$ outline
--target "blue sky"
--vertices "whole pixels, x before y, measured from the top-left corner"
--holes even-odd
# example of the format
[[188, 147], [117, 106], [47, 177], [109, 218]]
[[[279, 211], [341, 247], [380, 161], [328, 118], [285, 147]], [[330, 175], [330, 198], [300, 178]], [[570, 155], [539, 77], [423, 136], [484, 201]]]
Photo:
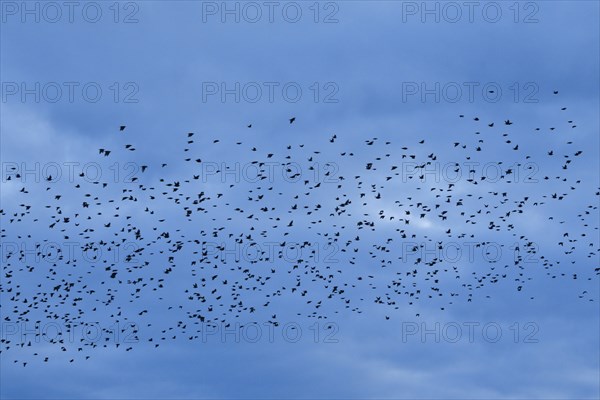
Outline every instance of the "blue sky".
[[[71, 23], [67, 6], [57, 1], [60, 18], [44, 3], [2, 1], [0, 41], [1, 104], [2, 214], [2, 338], [13, 342], [1, 352], [0, 391], [1, 398], [545, 398], [598, 398], [600, 391], [598, 243], [599, 133], [599, 4], [593, 1], [475, 2], [471, 21], [464, 2], [395, 2], [389, 1], [275, 2], [271, 22], [266, 2], [155, 1], [75, 3]], [[92, 223], [95, 240], [114, 240], [113, 232], [131, 222], [145, 232], [144, 243], [164, 230], [191, 240], [224, 225], [235, 236], [255, 228], [254, 238], [263, 251], [273, 242], [307, 242], [322, 256], [317, 263], [325, 271], [343, 270], [339, 281], [357, 284], [346, 289], [351, 308], [338, 298], [327, 301], [327, 288], [307, 277], [302, 283], [310, 295], [273, 297], [269, 307], [261, 308], [265, 296], [244, 292], [244, 303], [258, 306], [256, 314], [229, 312], [235, 330], [223, 336], [224, 324], [189, 341], [179, 322], [193, 326], [188, 314], [207, 306], [187, 299], [195, 248], [178, 255], [176, 270], [160, 292], [143, 290], [139, 300], [130, 295], [131, 285], [100, 284], [104, 267], [92, 259], [58, 269], [57, 280], [83, 275], [87, 285], [103, 295], [84, 300], [81, 323], [96, 323], [103, 329], [132, 322], [138, 327], [139, 342], [130, 344], [109, 336], [109, 346], [77, 351], [81, 331], [61, 346], [44, 341], [20, 348], [22, 329], [13, 310], [26, 308], [19, 300], [34, 295], [38, 283], [50, 287], [48, 260], [6, 261], [7, 248], [15, 244], [31, 249], [37, 243], [76, 240], [76, 230], [47, 229], [56, 193], [66, 216], [78, 211], [83, 200], [68, 177], [67, 162], [99, 168], [107, 188], [85, 181], [82, 191], [120, 200], [124, 190], [135, 190], [140, 202], [124, 202], [118, 213], [104, 201], [103, 216]], [[444, 296], [428, 298], [427, 266], [415, 281], [424, 291], [421, 302], [399, 297], [396, 308], [373, 302], [391, 291], [387, 286], [395, 273], [411, 271], [418, 256], [407, 251], [414, 244], [433, 249], [437, 240], [457, 245], [463, 252], [439, 285]], [[435, 188], [447, 188], [455, 162], [462, 167], [452, 197], [464, 199], [464, 212], [479, 215], [477, 225], [464, 224], [466, 217], [412, 219], [404, 228], [415, 237], [399, 238], [396, 222], [378, 219], [380, 211], [398, 221], [409, 203], [435, 204]], [[136, 184], [165, 188], [160, 179], [183, 182], [198, 173], [201, 180], [183, 184], [182, 192], [223, 197], [229, 208], [207, 201], [208, 214], [196, 213], [191, 223], [167, 198], [149, 201]], [[295, 275], [285, 274], [298, 258], [251, 263], [248, 254], [236, 263], [233, 256], [214, 251], [220, 280], [234, 280], [236, 266], [279, 270], [271, 282], [292, 287]], [[259, 183], [213, 170], [227, 164], [253, 174], [253, 161], [274, 162], [274, 173]], [[165, 278], [166, 256], [147, 251], [142, 258], [152, 266], [129, 276], [120, 268], [119, 277]], [[355, 175], [365, 176], [364, 192], [374, 183], [384, 198], [361, 207], [358, 190], [343, 192], [337, 184], [352, 185]], [[546, 204], [536, 207], [529, 203], [509, 220], [514, 229], [488, 230], [490, 220], [507, 227], [498, 216], [526, 196]], [[328, 212], [315, 211], [322, 223], [315, 225], [288, 210], [294, 201], [300, 206], [321, 204]], [[511, 182], [492, 182], [483, 166], [497, 168], [500, 161], [521, 174]], [[468, 245], [487, 241], [503, 248], [497, 264], [478, 248], [469, 258]], [[421, 181], [413, 168], [435, 153], [439, 170]], [[342, 194], [352, 197], [351, 216], [338, 218], [328, 214]], [[292, 182], [280, 171], [288, 153], [302, 171], [302, 181]], [[495, 273], [507, 273], [510, 277], [471, 291], [462, 285]], [[27, 180], [5, 180], [11, 166], [34, 168], [36, 161], [41, 166]], [[524, 250], [535, 242], [536, 255], [514, 268], [514, 243]], [[260, 206], [274, 207], [273, 220], [245, 218]], [[343, 251], [346, 239], [361, 236], [354, 265], [348, 262], [355, 254]], [[44, 173], [58, 163], [61, 173], [48, 192]], [[22, 204], [33, 204], [34, 215], [10, 222], [11, 214], [22, 211]], [[490, 179], [475, 187], [466, 177], [471, 168]], [[362, 214], [378, 223], [376, 231], [356, 228]], [[399, 165], [405, 179], [385, 180], [390, 165]], [[330, 261], [331, 236], [347, 225]], [[91, 299], [105, 299], [107, 286], [116, 292], [114, 302], [100, 305]], [[305, 180], [322, 185], [307, 198]], [[265, 201], [250, 205], [246, 198], [265, 192]], [[77, 313], [77, 307], [56, 306], [57, 314]], [[509, 192], [508, 206], [489, 192]], [[417, 161], [398, 158], [406, 145]], [[234, 239], [220, 237], [213, 245], [224, 243], [235, 250]], [[252, 341], [252, 322], [260, 326], [261, 338]], [[165, 218], [157, 234], [151, 230], [159, 214]], [[579, 239], [571, 253], [564, 235]], [[290, 236], [282, 236], [289, 219], [295, 220]], [[310, 317], [318, 300], [324, 301], [317, 318]], [[569, 193], [561, 203], [550, 198], [552, 193]], [[279, 326], [262, 325], [277, 313]], [[573, 160], [567, 171], [561, 170], [566, 154]], [[303, 331], [297, 342], [289, 336], [295, 328]], [[99, 156], [98, 148], [113, 150], [110, 157]], [[397, 261], [381, 269], [380, 258]], [[371, 245], [387, 243], [389, 254]], [[451, 338], [457, 326], [462, 330], [456, 341]], [[146, 214], [145, 207], [154, 209], [157, 217]], [[256, 8], [262, 16], [251, 23]], [[323, 174], [335, 170], [331, 182]], [[240, 16], [223, 12], [237, 8]], [[113, 231], [101, 227], [111, 220]], [[244, 215], [232, 210], [247, 207]], [[130, 183], [128, 173], [140, 179]]]

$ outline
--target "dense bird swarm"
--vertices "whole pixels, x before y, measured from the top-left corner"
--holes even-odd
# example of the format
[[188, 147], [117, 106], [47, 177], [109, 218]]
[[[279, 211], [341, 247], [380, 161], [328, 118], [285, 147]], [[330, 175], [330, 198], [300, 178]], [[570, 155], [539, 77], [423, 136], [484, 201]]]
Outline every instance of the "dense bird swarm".
[[[456, 123], [469, 128], [467, 133], [447, 135], [447, 140], [426, 138], [409, 143], [399, 138], [357, 137], [331, 132], [315, 143], [303, 143], [297, 136], [283, 147], [257, 148], [251, 136], [260, 129], [255, 121], [243, 125], [245, 136], [230, 142], [187, 131], [169, 139], [182, 145], [177, 153], [138, 165], [131, 176], [114, 179], [106, 174], [95, 182], [80, 172], [72, 182], [55, 183], [51, 175], [41, 182], [24, 181], [16, 169], [3, 185], [16, 185], [16, 209], [0, 209], [3, 243], [25, 244], [2, 254], [2, 322], [15, 324], [58, 323], [65, 330], [33, 353], [34, 359], [49, 361], [56, 350], [71, 351], [67, 332], [72, 327], [102, 320], [102, 329], [113, 336], [118, 329], [155, 346], [173, 339], [195, 340], [206, 323], [230, 324], [236, 321], [263, 321], [276, 325], [288, 315], [322, 319], [345, 313], [363, 313], [367, 304], [384, 308], [385, 319], [393, 319], [395, 310], [413, 307], [419, 317], [419, 303], [446, 310], [454, 304], [490, 297], [489, 288], [497, 284], [515, 292], [526, 292], [532, 280], [563, 279], [583, 301], [599, 301], [580, 285], [587, 281], [598, 281], [598, 188], [585, 181], [587, 176], [571, 172], [585, 151], [573, 139], [576, 126], [563, 106], [553, 127], [523, 127], [515, 120], [483, 121], [483, 117], [460, 115]], [[96, 152], [96, 161], [109, 169], [111, 158], [144, 149], [143, 133], [130, 126], [118, 125], [107, 145]], [[39, 344], [31, 335], [25, 340], [4, 335], [1, 352], [26, 365], [18, 350]], [[108, 339], [100, 341], [76, 340], [77, 353], [69, 361], [90, 358], [89, 348], [119, 346]], [[226, 169], [238, 162], [243, 166], [223, 171], [223, 164], [214, 162], [214, 154], [229, 154]], [[293, 117], [281, 124], [284, 130], [298, 129], [303, 122]], [[529, 148], [518, 139], [531, 135], [539, 137], [538, 145]], [[488, 174], [481, 173], [480, 166], [493, 160], [497, 168]], [[544, 243], [553, 243], [552, 249], [539, 245], [532, 235], [543, 235]], [[75, 243], [73, 252], [64, 243]], [[56, 249], [47, 243], [62, 243]]]

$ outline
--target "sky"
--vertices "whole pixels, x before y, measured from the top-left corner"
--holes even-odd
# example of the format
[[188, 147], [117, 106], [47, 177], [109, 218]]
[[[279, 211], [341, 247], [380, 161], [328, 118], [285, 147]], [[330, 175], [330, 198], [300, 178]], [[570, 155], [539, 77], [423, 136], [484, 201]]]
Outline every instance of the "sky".
[[[600, 190], [600, 7], [597, 1], [437, 2], [436, 1], [115, 1], [77, 2], [0, 1], [0, 212], [3, 269], [0, 280], [0, 397], [4, 399], [466, 398], [600, 398], [599, 236], [598, 191]], [[115, 239], [113, 233], [130, 223], [144, 231], [145, 239], [127, 241], [133, 250], [162, 232], [207, 241], [205, 234], [226, 226], [226, 233], [246, 234], [255, 227], [256, 247], [267, 253], [273, 243], [309, 243], [299, 257], [294, 246], [279, 259], [254, 261], [252, 250], [222, 236], [202, 246], [213, 258], [208, 271], [221, 274], [211, 288], [223, 279], [237, 280], [234, 268], [277, 269], [272, 281], [288, 287], [297, 283], [288, 270], [304, 258], [357, 286], [347, 288], [349, 303], [326, 296], [331, 289], [306, 277], [302, 286], [309, 296], [273, 296], [269, 307], [261, 307], [264, 296], [243, 288], [244, 304], [256, 304], [256, 313], [229, 312], [225, 323], [192, 325], [189, 316], [207, 305], [189, 300], [186, 290], [203, 273], [189, 265], [196, 256], [187, 248], [178, 254], [175, 270], [170, 276], [165, 253], [145, 251], [134, 262], [123, 252], [61, 265], [51, 277], [52, 263], [30, 253], [24, 261], [6, 258], [14, 247], [32, 249], [45, 240], [65, 251], [73, 240], [77, 252], [83, 242], [72, 225], [66, 231], [48, 228], [58, 194], [64, 215], [83, 214], [81, 193], [73, 189], [79, 181], [103, 215], [84, 225], [95, 240]], [[29, 325], [23, 325], [14, 310], [25, 310], [40, 285], [51, 290], [58, 280], [86, 276], [83, 290], [97, 290], [75, 307], [51, 303], [56, 316], [85, 310], [78, 321], [96, 325], [104, 336], [90, 339], [81, 327], [61, 343], [49, 343], [52, 328], [68, 332], [61, 319], [33, 311]], [[406, 216], [398, 203], [433, 203], [436, 189], [454, 182], [453, 199], [463, 198], [465, 212], [478, 224], [465, 224], [466, 217], [449, 216], [445, 222], [432, 213], [405, 226], [408, 236], [400, 239], [396, 222]], [[165, 183], [181, 181], [182, 191], [195, 196], [202, 191], [213, 200], [205, 202], [210, 213], [195, 213], [191, 220], [168, 197], [153, 201], [137, 185], [162, 189]], [[424, 293], [420, 301], [399, 297], [393, 306], [376, 304], [397, 272], [425, 268], [416, 281]], [[439, 285], [444, 297], [429, 290], [427, 267], [413, 264], [428, 252], [410, 250], [416, 245], [434, 251], [436, 241], [443, 241], [448, 273]], [[516, 226], [510, 230], [493, 207], [500, 200], [489, 192], [508, 192], [511, 201], [527, 197], [546, 203], [536, 208], [530, 202], [508, 221]], [[122, 290], [103, 270], [112, 260], [118, 260], [120, 280], [138, 276], [150, 286], [136, 298], [125, 283]], [[361, 174], [370, 200], [363, 205], [356, 192], [342, 190]], [[302, 218], [288, 210], [293, 203], [328, 209]], [[349, 196], [354, 201], [342, 217], [327, 214]], [[281, 221], [248, 217], [265, 205]], [[495, 180], [494, 172], [509, 166], [516, 172], [512, 180]], [[139, 201], [122, 201], [118, 213], [105, 199], [136, 195]], [[289, 153], [302, 178], [293, 180], [284, 167]], [[424, 180], [414, 167], [437, 156]], [[255, 160], [274, 163], [258, 180]], [[387, 183], [386, 167], [398, 164], [401, 174]], [[7, 179], [13, 167], [31, 171], [26, 177]], [[357, 229], [356, 220], [376, 221], [376, 229]], [[490, 284], [490, 274], [508, 271], [509, 278]], [[78, 351], [83, 336], [99, 346]], [[470, 171], [488, 180], [477, 185], [469, 181]], [[371, 184], [384, 196], [379, 202], [371, 199]], [[169, 278], [158, 292], [150, 279]], [[24, 204], [32, 205], [32, 214], [19, 219]], [[159, 215], [165, 219], [157, 233], [150, 233]], [[416, 160], [398, 158], [407, 146]], [[144, 270], [127, 271], [128, 265], [148, 264]], [[468, 142], [468, 161], [460, 146]], [[38, 343], [30, 331], [44, 333]], [[331, 238], [344, 227], [340, 242]], [[506, 229], [488, 229], [490, 221]], [[561, 169], [567, 154], [573, 162]], [[346, 247], [345, 239], [362, 238]], [[108, 158], [97, 149], [112, 149]], [[560, 202], [550, 196], [568, 194]]]

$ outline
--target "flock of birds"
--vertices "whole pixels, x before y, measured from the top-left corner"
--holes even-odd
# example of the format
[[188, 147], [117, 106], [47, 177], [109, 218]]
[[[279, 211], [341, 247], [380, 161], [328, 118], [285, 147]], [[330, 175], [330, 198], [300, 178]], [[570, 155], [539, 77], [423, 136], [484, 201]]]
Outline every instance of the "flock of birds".
[[[31, 330], [33, 325], [55, 322], [66, 330], [40, 343], [39, 336], [50, 335], [41, 328], [26, 336], [2, 334], [0, 354], [16, 354], [15, 363], [27, 364], [20, 354], [48, 362], [57, 350], [70, 351], [68, 329], [100, 321], [106, 337], [96, 342], [77, 337], [74, 347], [88, 359], [87, 349], [121, 345], [110, 341], [115, 329], [143, 338], [154, 347], [173, 339], [197, 340], [205, 324], [226, 324], [264, 319], [277, 327], [283, 313], [319, 319], [346, 312], [363, 313], [368, 306], [381, 307], [386, 320], [394, 317], [394, 310], [415, 307], [416, 318], [427, 303], [445, 311], [451, 305], [491, 296], [494, 285], [524, 293], [533, 279], [562, 279], [577, 282], [598, 280], [598, 200], [600, 188], [585, 185], [572, 169], [584, 152], [571, 139], [576, 123], [566, 117], [553, 127], [528, 129], [510, 120], [484, 121], [479, 117], [460, 115], [460, 121], [473, 130], [444, 147], [441, 139], [424, 139], [400, 145], [375, 137], [359, 141], [332, 133], [318, 143], [291, 143], [278, 150], [260, 148], [244, 139], [229, 144], [191, 132], [180, 135], [181, 151], [160, 162], [147, 161], [129, 181], [106, 178], [90, 182], [82, 171], [73, 182], [55, 183], [50, 175], [40, 183], [25, 182], [16, 168], [2, 184], [18, 186], [8, 208], [0, 210], [2, 243], [25, 243], [24, 247], [4, 247], [0, 285], [2, 324]], [[134, 129], [123, 124], [115, 134], [118, 147], [98, 149], [97, 161], [123, 159], [136, 150]], [[495, 259], [488, 254], [474, 260], [465, 256], [453, 261], [439, 252], [447, 243], [468, 243], [478, 252], [499, 245], [509, 256]], [[206, 175], [207, 157], [223, 153], [252, 167], [252, 179], [237, 179], [214, 166]], [[495, 161], [501, 172], [494, 180], [477, 170], [473, 162], [494, 160], [504, 153], [506, 159]], [[431, 170], [450, 157], [452, 177], [462, 172], [462, 179], [453, 180], [431, 175]], [[528, 152], [518, 135], [539, 135], [539, 144]], [[548, 250], [527, 234], [533, 231], [555, 245]], [[75, 256], [63, 246], [53, 248], [48, 243], [79, 243]], [[597, 301], [594, 294], [575, 286], [582, 301]], [[525, 174], [520, 168], [535, 169], [536, 183], [527, 184]], [[278, 160], [283, 172], [273, 175], [273, 161]], [[299, 123], [292, 117], [287, 124], [293, 130]], [[530, 228], [536, 219], [539, 228]]]

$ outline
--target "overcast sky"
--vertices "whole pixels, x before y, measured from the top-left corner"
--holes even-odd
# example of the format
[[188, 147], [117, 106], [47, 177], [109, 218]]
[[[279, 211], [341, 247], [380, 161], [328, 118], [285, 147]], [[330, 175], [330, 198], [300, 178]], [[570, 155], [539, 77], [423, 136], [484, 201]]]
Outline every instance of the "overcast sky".
[[[459, 195], [485, 195], [490, 190], [509, 191], [512, 198], [537, 197], [566, 189], [543, 176], [560, 174], [560, 161], [545, 156], [551, 148], [560, 156], [582, 150], [583, 154], [568, 171], [569, 180], [581, 180], [579, 188], [561, 203], [548, 201], [546, 208], [529, 208], [517, 221], [516, 232], [529, 238], [546, 258], [559, 261], [566, 279], [550, 279], [539, 258], [526, 266], [530, 280], [521, 292], [510, 279], [477, 291], [472, 302], [425, 301], [410, 306], [404, 298], [397, 309], [379, 307], [368, 285], [352, 294], [362, 309], [360, 314], [338, 303], [323, 306], [327, 319], [307, 318], [312, 307], [299, 297], [283, 298], [256, 316], [262, 335], [254, 344], [243, 328], [223, 336], [221, 330], [191, 341], [184, 335], [162, 342], [157, 350], [147, 339], [187, 318], [186, 311], [194, 312], [181, 290], [187, 278], [176, 280], [160, 294], [165, 300], [143, 297], [138, 304], [119, 297], [120, 309], [139, 327], [139, 343], [86, 350], [91, 359], [72, 362], [56, 347], [44, 342], [25, 350], [14, 347], [1, 353], [0, 394], [3, 398], [424, 398], [598, 398], [600, 394], [600, 329], [598, 262], [598, 209], [592, 210], [585, 227], [577, 215], [599, 203], [599, 4], [594, 1], [478, 2], [333, 1], [263, 2], [144, 1], [120, 2], [1, 2], [0, 32], [2, 200], [1, 208], [13, 215], [23, 203], [37, 205], [40, 216], [49, 200], [42, 168], [57, 162], [63, 174], [52, 193], [63, 191], [62, 206], [67, 210], [79, 207], [64, 163], [99, 163], [108, 192], [118, 197], [127, 186], [128, 165], [150, 165], [142, 182], [159, 187], [159, 180], [190, 179], [189, 163], [183, 162], [186, 132], [195, 132], [196, 147], [191, 158], [201, 157], [206, 165], [246, 165], [273, 152], [278, 163], [288, 143], [300, 160], [319, 150], [320, 173], [327, 173], [330, 162], [347, 181], [364, 172], [364, 161], [385, 155], [384, 141], [413, 148], [420, 139], [426, 140], [420, 159], [435, 151], [441, 166], [461, 161], [452, 143], [472, 141], [474, 133], [494, 121], [498, 130], [508, 118], [515, 123], [509, 132], [523, 152], [492, 142], [473, 161], [510, 164], [530, 162], [533, 172], [521, 166], [521, 181], [507, 185], [472, 187], [464, 176], [455, 183]], [[61, 234], [29, 220], [10, 224], [2, 216], [3, 243], [23, 243], [23, 235], [32, 234], [31, 244], [47, 240], [63, 241]], [[165, 205], [164, 214], [171, 216], [160, 230], [182, 229], [190, 239], [199, 231], [225, 226], [228, 212], [216, 210], [192, 227]], [[350, 269], [350, 274], [379, 274], [367, 239], [355, 266], [347, 263], [348, 255], [337, 251], [331, 269]], [[395, 198], [420, 200], [432, 196], [411, 180], [388, 187], [381, 209], [393, 214]], [[491, 232], [485, 220], [468, 231], [503, 247], [504, 261], [511, 262], [512, 232]], [[31, 194], [23, 198], [22, 182], [5, 181], [8, 166], [42, 165], [29, 184]], [[223, 193], [232, 181], [207, 169], [196, 192]], [[490, 272], [489, 260], [477, 256], [454, 263], [465, 274]], [[443, 237], [442, 225], [427, 221], [411, 223], [420, 243], [428, 237]], [[328, 241], [297, 219], [296, 240], [313, 242], [323, 252]], [[587, 233], [586, 239], [572, 255], [556, 245], [564, 232]], [[37, 276], [15, 274], [25, 293], [44, 280], [46, 264], [40, 262]], [[277, 174], [270, 183], [276, 192], [293, 192], [303, 183], [290, 183]], [[342, 194], [328, 181], [318, 193], [323, 204]], [[395, 231], [384, 223], [368, 236], [381, 243]], [[144, 227], [143, 204], [122, 207]], [[12, 313], [11, 293], [2, 292], [2, 318]], [[277, 199], [265, 205], [281, 209], [281, 221], [288, 221], [287, 203]], [[282, 328], [290, 323], [303, 332], [296, 342]], [[261, 324], [276, 312], [281, 325], [274, 328]], [[36, 351], [53, 356], [53, 363], [44, 363], [31, 354]], [[247, 231], [250, 222], [226, 225], [238, 233]], [[98, 156], [98, 148], [115, 149], [109, 161]], [[339, 157], [342, 150], [356, 153], [361, 162]], [[116, 151], [125, 143], [135, 144], [136, 152]], [[449, 178], [441, 172], [426, 190]], [[457, 233], [464, 228], [458, 218], [450, 228]], [[18, 338], [3, 325], [2, 338]], [[461, 330], [457, 341], [448, 337], [458, 325]], [[379, 144], [367, 147], [364, 141], [378, 136]], [[268, 238], [279, 242], [287, 240], [273, 231]], [[107, 328], [113, 323], [107, 313], [100, 326]], [[338, 137], [337, 147], [327, 146], [333, 133]], [[393, 268], [411, 270], [412, 264], [399, 264]], [[268, 221], [256, 224], [257, 230], [270, 227]], [[26, 368], [13, 360], [31, 359]], [[393, 244], [393, 252], [402, 252], [400, 241]], [[257, 184], [240, 180], [244, 190]], [[64, 344], [76, 353], [76, 341]], [[424, 328], [441, 334], [421, 335]], [[482, 207], [466, 204], [469, 213]], [[146, 258], [159, 264], [159, 254]], [[254, 322], [248, 314], [239, 323]], [[239, 204], [248, 194], [240, 189]], [[497, 327], [502, 337], [492, 340]], [[185, 269], [192, 259], [181, 259]], [[148, 315], [137, 314], [150, 306]]]

